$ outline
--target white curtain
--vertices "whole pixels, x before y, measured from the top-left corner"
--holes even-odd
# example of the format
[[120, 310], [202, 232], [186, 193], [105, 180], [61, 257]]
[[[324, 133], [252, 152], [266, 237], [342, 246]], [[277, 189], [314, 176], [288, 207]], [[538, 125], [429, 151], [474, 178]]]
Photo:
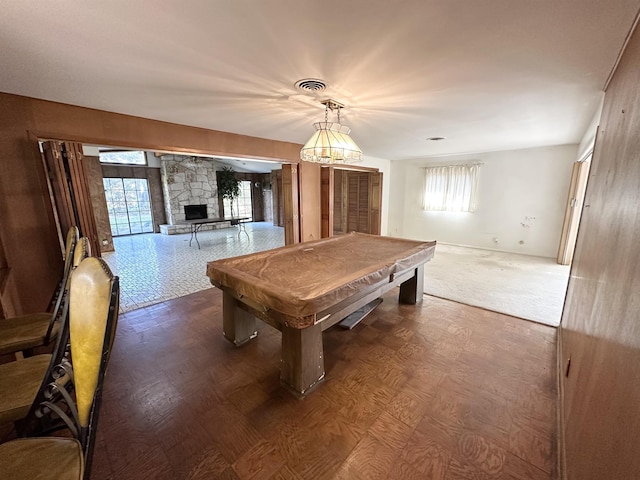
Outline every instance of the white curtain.
[[426, 210], [439, 211], [466, 212], [474, 212], [476, 208], [476, 196], [479, 164], [471, 165], [456, 165], [448, 166], [426, 167], [425, 187], [423, 208]]

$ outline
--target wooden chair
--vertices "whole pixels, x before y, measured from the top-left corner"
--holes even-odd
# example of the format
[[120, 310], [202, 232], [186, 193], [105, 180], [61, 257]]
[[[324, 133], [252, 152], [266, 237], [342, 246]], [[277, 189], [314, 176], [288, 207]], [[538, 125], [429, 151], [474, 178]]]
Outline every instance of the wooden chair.
[[[69, 365], [61, 365], [57, 368], [50, 368], [29, 414], [29, 424], [35, 424], [63, 422], [74, 437], [38, 437], [17, 439], [0, 445], [0, 478], [13, 479], [74, 479], [89, 478], [94, 441], [103, 380], [115, 334], [119, 305], [119, 288], [118, 277], [114, 277], [103, 259], [91, 257], [83, 261], [73, 273], [70, 286], [69, 325], [72, 371], [69, 375], [74, 379], [62, 388], [55, 372], [68, 371]], [[75, 403], [69, 393], [70, 387], [75, 391]]]
[[[0, 425], [13, 422], [18, 422], [26, 417], [39, 389], [47, 371], [51, 366], [59, 363], [64, 355], [68, 340], [67, 318], [68, 314], [68, 294], [65, 294], [59, 305], [60, 313], [55, 323], [59, 324], [56, 344], [52, 354], [45, 354], [37, 355], [20, 360], [0, 365]], [[69, 279], [73, 276], [73, 272], [82, 261], [90, 255], [90, 244], [87, 238], [83, 237], [78, 242], [73, 252], [73, 259], [70, 263], [71, 267], [68, 275]]]
[[62, 311], [62, 305], [68, 290], [68, 281], [78, 237], [78, 228], [74, 226], [68, 230], [66, 241], [65, 261], [62, 279], [57, 291], [51, 313], [43, 312], [34, 313], [0, 320], [0, 355], [15, 353], [21, 351], [26, 351], [30, 353], [32, 348], [48, 345], [58, 334], [60, 330], [60, 319]]

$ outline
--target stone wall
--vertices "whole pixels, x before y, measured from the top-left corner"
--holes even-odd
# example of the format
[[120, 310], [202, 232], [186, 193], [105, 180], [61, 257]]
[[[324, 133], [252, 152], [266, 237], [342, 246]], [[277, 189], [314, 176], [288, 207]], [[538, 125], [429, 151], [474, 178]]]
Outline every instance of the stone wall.
[[207, 205], [208, 217], [213, 218], [219, 217], [219, 211], [217, 191], [216, 171], [221, 168], [214, 160], [189, 156], [168, 154], [161, 157], [161, 172], [165, 203], [166, 217], [168, 225], [175, 225], [185, 220], [184, 205], [198, 205], [203, 204]]
[[273, 191], [270, 189], [263, 189], [263, 194], [264, 210], [263, 208], [264, 216], [264, 221], [272, 223], [274, 222], [273, 213], [273, 196], [272, 198]]

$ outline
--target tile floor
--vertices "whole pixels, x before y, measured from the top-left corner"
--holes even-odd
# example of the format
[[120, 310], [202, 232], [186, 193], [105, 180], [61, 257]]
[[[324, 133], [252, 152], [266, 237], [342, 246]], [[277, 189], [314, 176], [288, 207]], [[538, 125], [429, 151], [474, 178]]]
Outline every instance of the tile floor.
[[144, 234], [118, 237], [114, 238], [115, 252], [107, 252], [102, 255], [111, 268], [114, 274], [120, 277], [121, 288], [120, 311], [124, 312], [151, 305], [200, 291], [212, 287], [205, 273], [208, 261], [251, 253], [284, 246], [284, 229], [267, 222], [245, 223], [247, 235], [238, 232], [236, 227], [200, 232], [198, 238], [201, 248], [194, 242], [189, 246], [190, 234], [169, 235], [155, 234]]

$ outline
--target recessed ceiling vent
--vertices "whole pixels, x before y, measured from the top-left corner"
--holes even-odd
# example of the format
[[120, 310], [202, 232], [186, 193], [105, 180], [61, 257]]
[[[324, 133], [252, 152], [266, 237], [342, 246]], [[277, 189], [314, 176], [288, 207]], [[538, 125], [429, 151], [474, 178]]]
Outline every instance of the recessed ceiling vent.
[[320, 93], [326, 89], [326, 84], [324, 81], [317, 79], [310, 78], [304, 79], [298, 81], [294, 84], [295, 88], [304, 92], [316, 93]]

